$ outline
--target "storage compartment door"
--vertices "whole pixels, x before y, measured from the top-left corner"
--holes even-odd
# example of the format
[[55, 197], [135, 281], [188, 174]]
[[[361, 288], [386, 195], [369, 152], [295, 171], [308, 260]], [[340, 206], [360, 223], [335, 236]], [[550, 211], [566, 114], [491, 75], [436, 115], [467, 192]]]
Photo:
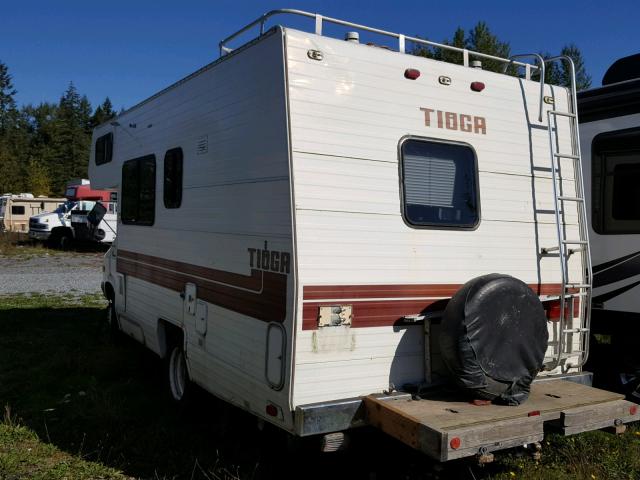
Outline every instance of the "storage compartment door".
[[285, 344], [286, 332], [282, 324], [273, 322], [268, 325], [267, 330], [266, 360], [265, 373], [269, 386], [275, 390], [280, 390], [284, 384], [285, 350]]

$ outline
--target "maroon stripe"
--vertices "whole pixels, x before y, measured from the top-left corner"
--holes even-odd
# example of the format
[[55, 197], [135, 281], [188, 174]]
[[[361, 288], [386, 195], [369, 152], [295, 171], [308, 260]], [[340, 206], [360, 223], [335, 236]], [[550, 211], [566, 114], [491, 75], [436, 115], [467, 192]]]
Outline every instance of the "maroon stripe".
[[118, 250], [118, 258], [125, 258], [172, 270], [183, 273], [202, 277], [211, 280], [251, 290], [259, 290], [262, 285], [262, 278], [260, 270], [253, 270], [250, 276], [235, 273], [186, 263], [124, 250]]
[[[156, 265], [140, 263], [130, 260], [131, 255], [120, 256], [118, 251], [117, 271], [178, 292], [182, 292], [186, 283], [192, 283], [196, 285], [198, 298], [236, 312], [267, 322], [283, 322], [286, 316], [287, 286], [287, 276], [283, 274], [252, 269], [251, 276], [244, 276], [228, 272], [229, 275], [218, 275], [218, 271], [205, 279], [194, 276], [187, 272], [202, 271], [199, 267], [185, 269], [189, 271], [168, 270], [168, 262], [161, 262], [159, 258], [146, 256], [136, 256], [138, 260], [153, 261]], [[231, 285], [224, 285], [216, 282], [232, 279], [239, 279], [243, 280]], [[244, 290], [250, 285], [254, 291]], [[163, 268], [158, 268], [161, 263]]]
[[[407, 315], [419, 314], [437, 302], [443, 302], [437, 309], [443, 309], [446, 303], [462, 286], [458, 284], [424, 284], [420, 285], [348, 285], [326, 286], [304, 286], [303, 291], [304, 300], [302, 330], [313, 330], [318, 328], [319, 306], [330, 306], [325, 302], [317, 301], [325, 299], [346, 300], [352, 307], [352, 328], [407, 325], [403, 317]], [[535, 284], [528, 286], [539, 295], [558, 295], [561, 290], [561, 284]], [[405, 297], [444, 297], [443, 300], [430, 300], [408, 299]], [[374, 298], [389, 298], [389, 300], [365, 300]], [[356, 301], [349, 301], [349, 299], [363, 299]]]
[[[304, 300], [338, 299], [347, 298], [394, 298], [417, 297], [451, 297], [464, 285], [460, 284], [409, 284], [397, 285], [357, 285], [305, 286], [303, 290]], [[529, 284], [530, 288], [539, 295], [558, 295], [561, 289], [561, 284]]]

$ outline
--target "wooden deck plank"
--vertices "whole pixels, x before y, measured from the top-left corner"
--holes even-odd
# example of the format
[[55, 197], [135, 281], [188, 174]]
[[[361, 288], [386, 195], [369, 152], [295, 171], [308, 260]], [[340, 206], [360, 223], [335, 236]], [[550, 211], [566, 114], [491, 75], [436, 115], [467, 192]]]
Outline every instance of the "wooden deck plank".
[[559, 418], [563, 410], [623, 399], [622, 395], [567, 381], [533, 383], [530, 397], [524, 404], [517, 406], [486, 405], [476, 406], [467, 400], [447, 394], [434, 394], [419, 400], [404, 399], [398, 400], [387, 400], [394, 408], [418, 422], [443, 431], [514, 418], [526, 417], [530, 412], [539, 411], [544, 421]]

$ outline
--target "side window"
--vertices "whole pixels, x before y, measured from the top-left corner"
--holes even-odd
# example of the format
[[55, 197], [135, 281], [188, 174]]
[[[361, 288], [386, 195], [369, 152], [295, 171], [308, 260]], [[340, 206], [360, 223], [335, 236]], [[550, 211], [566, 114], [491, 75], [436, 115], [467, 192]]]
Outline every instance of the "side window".
[[164, 159], [164, 169], [163, 196], [164, 204], [167, 209], [180, 208], [182, 197], [183, 171], [183, 153], [181, 148], [174, 148], [166, 152]]
[[402, 206], [404, 219], [409, 225], [417, 227], [446, 227], [468, 229], [476, 227], [479, 221], [479, 207], [476, 160], [474, 152], [469, 145], [414, 139], [407, 139], [401, 145]]
[[149, 155], [124, 162], [122, 169], [122, 180], [121, 219], [124, 224], [144, 225], [148, 226], [153, 225], [155, 218], [155, 190], [156, 178], [155, 155]]
[[594, 230], [601, 234], [635, 234], [640, 233], [640, 194], [637, 189], [640, 184], [640, 129], [630, 129], [596, 135], [592, 143], [592, 222]]
[[113, 148], [113, 134], [111, 132], [107, 134], [100, 137], [96, 140], [95, 149], [95, 164], [100, 165], [111, 162], [112, 158]]
[[13, 206], [12, 205], [11, 210], [12, 215], [24, 215], [25, 213], [25, 206]]

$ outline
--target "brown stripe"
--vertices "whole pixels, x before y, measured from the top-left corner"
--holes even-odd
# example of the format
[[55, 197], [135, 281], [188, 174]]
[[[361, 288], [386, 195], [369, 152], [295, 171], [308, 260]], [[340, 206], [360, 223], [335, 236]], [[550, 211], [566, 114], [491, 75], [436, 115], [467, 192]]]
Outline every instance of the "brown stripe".
[[[464, 285], [454, 284], [427, 284], [417, 285], [349, 285], [327, 286], [304, 286], [303, 291], [304, 299], [302, 329], [307, 330], [317, 329], [319, 306], [330, 306], [325, 302], [319, 300], [363, 299], [351, 302], [352, 307], [352, 328], [407, 325], [403, 317], [407, 315], [419, 314], [429, 307], [441, 302], [437, 310], [443, 309], [447, 301]], [[561, 284], [535, 284], [528, 286], [539, 295], [558, 295], [561, 290]], [[444, 297], [444, 300], [410, 299], [405, 297]], [[375, 298], [387, 298], [390, 300], [365, 300]]]
[[262, 286], [262, 281], [261, 270], [253, 270], [250, 276], [181, 262], [159, 257], [123, 250], [118, 250], [118, 258], [125, 258], [159, 267], [165, 268], [179, 272], [205, 278], [210, 280], [235, 286], [241, 288], [258, 291]]
[[[287, 284], [287, 275], [253, 269], [249, 276], [181, 263], [155, 257], [127, 252], [123, 255], [118, 251], [117, 271], [178, 292], [182, 292], [186, 283], [194, 283], [197, 287], [198, 298], [236, 312], [267, 322], [283, 322], [286, 316]], [[227, 285], [216, 282], [231, 283]], [[138, 262], [154, 262], [152, 264]]]
[[[352, 305], [352, 328], [356, 328], [405, 325], [408, 323], [402, 318], [406, 315], [418, 314], [431, 305], [435, 304], [438, 300], [424, 300], [420, 301], [408, 300], [394, 300], [390, 301], [354, 302]], [[303, 306], [303, 313], [302, 330], [315, 330], [318, 326], [318, 315], [320, 306], [329, 306], [323, 303], [305, 303]]]
[[[416, 297], [451, 297], [464, 285], [460, 284], [413, 284], [399, 285], [361, 285], [305, 286], [303, 290], [304, 300], [340, 299], [345, 298], [393, 298]], [[529, 284], [530, 288], [539, 295], [558, 295], [561, 289], [561, 284]]]

